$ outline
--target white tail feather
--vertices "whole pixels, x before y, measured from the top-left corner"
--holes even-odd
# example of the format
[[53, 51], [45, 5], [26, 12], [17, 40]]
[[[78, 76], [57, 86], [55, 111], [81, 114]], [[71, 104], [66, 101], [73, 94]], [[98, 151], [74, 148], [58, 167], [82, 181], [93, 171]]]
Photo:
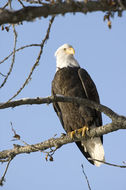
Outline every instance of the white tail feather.
[[[93, 159], [99, 160], [101, 161], [105, 161], [104, 154], [104, 150], [100, 137], [96, 137], [94, 138], [82, 141], [82, 146], [84, 146], [84, 151], [89, 153], [90, 157]], [[103, 163], [96, 161], [94, 161], [94, 164], [97, 166], [99, 166]]]

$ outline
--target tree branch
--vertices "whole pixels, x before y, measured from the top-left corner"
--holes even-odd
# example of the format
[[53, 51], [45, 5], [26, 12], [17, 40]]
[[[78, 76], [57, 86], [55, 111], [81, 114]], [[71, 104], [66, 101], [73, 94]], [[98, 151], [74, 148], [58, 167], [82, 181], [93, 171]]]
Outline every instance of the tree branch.
[[[100, 136], [107, 133], [115, 131], [119, 129], [124, 129], [122, 126], [114, 124], [115, 123], [111, 123], [109, 124], [95, 128], [91, 129], [88, 131], [86, 131], [86, 135], [87, 136], [83, 137], [77, 132], [76, 133], [73, 138], [73, 139], [68, 135], [63, 135], [59, 138], [51, 138], [43, 142], [32, 145], [21, 146], [19, 145], [14, 145], [14, 148], [9, 150], [5, 150], [0, 152], [0, 162], [2, 159], [2, 163], [4, 158], [5, 159], [8, 161], [8, 158], [13, 157], [14, 157], [19, 154], [35, 152], [39, 151], [43, 151], [48, 149], [54, 147], [57, 149], [61, 147], [63, 145], [74, 142], [80, 141], [86, 138], [90, 138], [96, 136]], [[126, 130], [126, 125], [125, 128]]]
[[102, 112], [113, 120], [118, 119], [120, 117], [120, 118], [125, 120], [126, 118], [124, 116], [120, 116], [116, 113], [109, 108], [105, 106], [92, 101], [87, 99], [75, 97], [70, 97], [59, 95], [55, 96], [50, 96], [43, 98], [38, 97], [36, 98], [23, 98], [19, 100], [12, 101], [5, 103], [7, 102], [3, 103], [0, 103], [0, 109], [3, 109], [11, 107], [13, 108], [17, 106], [26, 105], [41, 104], [45, 104], [45, 103], [49, 104], [55, 102], [65, 102], [83, 104], [86, 106], [90, 107], [97, 110], [98, 111]]
[[4, 173], [0, 180], [0, 186], [3, 186], [3, 182], [5, 181], [5, 176], [8, 170], [10, 164], [13, 158], [8, 158], [8, 162]]
[[24, 21], [31, 21], [36, 18], [42, 17], [46, 17], [45, 18], [52, 15], [57, 15], [61, 14], [63, 15], [67, 13], [75, 13], [79, 12], [83, 13], [99, 11], [104, 11], [102, 12], [109, 11], [115, 11], [113, 12], [119, 11], [119, 5], [116, 5], [116, 3], [113, 5], [109, 5], [111, 4], [107, 2], [109, 1], [89, 1], [85, 3], [86, 2], [78, 2], [70, 1], [69, 3], [67, 2], [58, 3], [50, 4], [45, 4], [42, 6], [31, 6], [25, 7], [19, 10], [15, 11], [9, 11], [11, 10], [1, 8], [0, 11], [0, 25], [8, 23], [18, 23]]
[[84, 170], [84, 168], [83, 164], [81, 164], [82, 170], [83, 173], [87, 183], [88, 187], [89, 190], [91, 190], [91, 187], [87, 176]]
[[16, 50], [17, 38], [17, 33], [14, 25], [12, 25], [14, 36], [14, 46], [13, 51], [12, 55], [13, 53], [12, 62], [10, 68], [5, 78], [4, 79], [4, 80], [0, 86], [1, 89], [5, 84], [7, 82], [8, 78], [10, 75], [12, 71], [15, 61]]
[[20, 88], [7, 102], [9, 102], [13, 99], [18, 95], [19, 95], [19, 94], [24, 88], [28, 83], [34, 71], [38, 65], [39, 62], [42, 55], [44, 46], [46, 42], [49, 38], [49, 34], [50, 34], [51, 27], [55, 18], [55, 16], [52, 16], [49, 22], [49, 23], [45, 36], [40, 45], [40, 50], [37, 58], [32, 68], [31, 69], [31, 70], [28, 76], [23, 84]]
[[0, 109], [6, 109], [4, 108], [14, 107], [22, 105], [33, 104], [42, 104], [56, 102], [66, 102], [73, 103], [84, 104], [84, 105], [92, 108], [104, 113], [112, 119], [112, 122], [103, 126], [98, 127], [90, 129], [87, 131], [86, 132], [86, 136], [84, 137], [82, 137], [77, 131], [73, 139], [71, 139], [69, 135], [63, 136], [62, 136], [59, 138], [52, 138], [43, 142], [36, 144], [32, 145], [28, 145], [24, 146], [14, 145], [14, 148], [10, 150], [7, 150], [0, 152], [0, 159], [6, 159], [13, 156], [14, 157], [19, 154], [25, 153], [29, 153], [39, 151], [43, 151], [50, 148], [54, 147], [58, 148], [65, 144], [80, 141], [85, 138], [89, 138], [97, 136], [97, 137], [120, 129], [126, 129], [126, 117], [122, 116], [121, 116], [117, 114], [109, 108], [100, 104], [98, 104], [92, 101], [86, 99], [74, 97], [66, 97], [58, 95], [56, 96], [52, 96], [45, 98], [33, 98], [35, 99], [26, 98], [18, 100], [0, 104]]

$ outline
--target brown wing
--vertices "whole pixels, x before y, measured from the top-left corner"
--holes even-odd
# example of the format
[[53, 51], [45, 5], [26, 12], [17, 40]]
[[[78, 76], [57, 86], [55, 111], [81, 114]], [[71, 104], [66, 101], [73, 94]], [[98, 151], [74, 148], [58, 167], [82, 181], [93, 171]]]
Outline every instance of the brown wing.
[[[78, 71], [78, 74], [80, 78], [82, 85], [87, 97], [87, 99], [91, 100], [95, 102], [100, 103], [100, 101], [98, 93], [95, 85], [93, 81], [89, 75], [86, 70], [80, 68]], [[102, 124], [102, 120], [101, 113], [95, 110], [95, 114], [97, 119], [96, 122], [96, 126], [101, 126]]]
[[[64, 128], [64, 125], [63, 121], [62, 114], [61, 110], [57, 102], [54, 102], [53, 105], [54, 109], [56, 113], [59, 118], [62, 125]], [[53, 90], [53, 87], [52, 90], [52, 95], [56, 95]]]

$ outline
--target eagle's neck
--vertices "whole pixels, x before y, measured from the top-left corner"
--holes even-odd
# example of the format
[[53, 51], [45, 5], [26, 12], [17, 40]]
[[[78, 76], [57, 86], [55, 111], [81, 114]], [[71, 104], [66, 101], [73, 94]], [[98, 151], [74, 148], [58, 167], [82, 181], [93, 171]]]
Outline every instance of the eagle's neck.
[[56, 59], [56, 71], [58, 71], [58, 70], [63, 68], [66, 67], [80, 67], [80, 66], [77, 61], [73, 56], [74, 55], [65, 55], [67, 56], [62, 55], [61, 56], [57, 56]]

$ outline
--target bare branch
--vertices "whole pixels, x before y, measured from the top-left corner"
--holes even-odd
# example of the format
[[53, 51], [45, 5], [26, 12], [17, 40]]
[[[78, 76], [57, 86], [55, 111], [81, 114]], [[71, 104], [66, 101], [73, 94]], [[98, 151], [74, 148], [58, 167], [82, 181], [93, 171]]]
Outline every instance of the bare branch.
[[25, 7], [21, 0], [18, 0], [18, 1], [21, 5], [24, 9]]
[[119, 11], [119, 6], [117, 5], [111, 5], [106, 1], [87, 1], [86, 3], [84, 2], [77, 2], [71, 1], [68, 3], [69, 2], [56, 3], [50, 4], [46, 4], [42, 6], [31, 6], [25, 7], [21, 9], [16, 11], [12, 11], [5, 9], [0, 9], [0, 25], [8, 23], [18, 23], [24, 21], [31, 21], [36, 18], [42, 17], [46, 17], [45, 18], [52, 15], [57, 15], [61, 14], [63, 15], [66, 13], [75, 13], [79, 12], [83, 13], [99, 11], [104, 11], [102, 12], [109, 11]]
[[87, 176], [84, 170], [84, 168], [83, 164], [81, 164], [82, 170], [83, 173], [87, 182], [89, 190], [91, 190], [90, 184]]
[[[115, 130], [113, 127], [115, 125], [112, 123], [107, 125], [99, 127], [98, 127], [94, 129], [90, 129], [89, 131], [86, 131], [86, 135], [85, 137], [81, 137], [83, 136], [77, 132], [76, 133], [73, 138], [73, 139], [68, 135], [63, 135], [59, 138], [50, 138], [50, 139], [43, 142], [32, 145], [21, 146], [19, 145], [14, 145], [14, 148], [9, 150], [5, 150], [0, 152], [0, 160], [1, 162], [1, 158], [3, 163], [3, 159], [6, 159], [11, 156], [15, 156], [19, 154], [35, 152], [39, 151], [43, 151], [53, 147], [57, 148], [56, 149], [56, 150], [62, 146], [63, 145], [74, 142], [80, 141], [86, 138], [90, 138], [96, 136], [100, 136], [104, 134], [106, 134]], [[119, 129], [121, 129], [121, 126], [115, 126], [117, 127], [116, 130]], [[126, 129], [126, 126], [125, 127]]]
[[6, 75], [4, 75], [4, 74], [0, 72], [0, 74], [2, 77], [6, 77]]
[[112, 119], [112, 123], [99, 127], [91, 129], [92, 130], [87, 131], [87, 135], [90, 137], [99, 136], [115, 131], [119, 130], [120, 129], [126, 129], [126, 117], [122, 116], [121, 116], [117, 114], [109, 108], [105, 106], [89, 100], [81, 98], [75, 97], [66, 97], [58, 95], [59, 96], [52, 96], [45, 98], [40, 98], [38, 97], [33, 99], [29, 98], [26, 98], [18, 100], [5, 103], [1, 103], [0, 105], [0, 109], [6, 109], [4, 108], [14, 107], [22, 105], [42, 104], [46, 104], [45, 103], [49, 104], [55, 102], [69, 102], [83, 104], [88, 107], [95, 109], [98, 111], [102, 112]]
[[4, 9], [8, 6], [9, 2], [8, 2], [1, 8]]
[[[39, 47], [42, 45], [40, 44], [28, 44], [30, 45], [26, 45], [19, 48], [14, 51], [17, 52], [26, 48], [31, 47], [36, 47], [34, 46]], [[1, 61], [0, 60], [0, 64], [4, 63], [12, 54], [13, 56], [13, 51]]]
[[51, 28], [53, 22], [55, 17], [54, 16], [50, 19], [49, 23], [48, 30], [47, 28], [46, 34], [43, 40], [42, 41], [42, 42], [40, 46], [40, 50], [37, 58], [35, 63], [32, 68], [27, 78], [19, 90], [6, 102], [9, 102], [19, 94], [23, 89], [26, 85], [27, 83], [28, 85], [29, 80], [30, 80], [33, 73], [36, 68], [37, 67], [41, 57], [45, 43], [49, 38], [49, 35]]
[[22, 0], [29, 4], [38, 4], [43, 5], [48, 4], [50, 3], [45, 3], [41, 2], [44, 0], [29, 0], [31, 1], [27, 0]]
[[4, 173], [0, 180], [0, 186], [3, 186], [3, 182], [5, 181], [5, 176], [9, 167], [10, 164], [13, 158], [10, 157], [8, 160], [8, 162]]
[[120, 165], [114, 164], [107, 162], [95, 159], [89, 158], [87, 159], [90, 160], [97, 161], [110, 166], [122, 168], [126, 168], [126, 165]]
[[14, 36], [14, 46], [13, 53], [12, 62], [9, 70], [5, 78], [4, 79], [3, 83], [0, 85], [0, 88], [2, 88], [7, 81], [7, 80], [11, 73], [13, 68], [13, 66], [15, 62], [15, 54], [16, 50], [17, 38], [17, 33], [15, 29], [15, 26], [13, 25], [12, 24]]
[[13, 138], [15, 138], [11, 141], [16, 140], [21, 140], [19, 141], [25, 145], [30, 145], [27, 143], [23, 140], [22, 140], [20, 135], [16, 133], [15, 129], [13, 127], [12, 121], [11, 123], [10, 121], [11, 125], [11, 129], [14, 134]]
[[[87, 99], [75, 97], [70, 97], [59, 95], [55, 96], [51, 96], [43, 98], [38, 97], [36, 98], [25, 98], [18, 100], [13, 101], [6, 103], [0, 103], [0, 109], [4, 109], [6, 108], [19, 106], [24, 105], [41, 104], [45, 104], [45, 103], [49, 104], [55, 102], [69, 102], [83, 104], [86, 106], [90, 107], [97, 110], [98, 111], [102, 112], [113, 120], [119, 117], [119, 115], [117, 114], [109, 108], [105, 106], [89, 100]], [[126, 119], [125, 117], [124, 119]]]
[[[87, 106], [95, 109], [101, 112], [103, 112], [107, 115], [112, 119], [112, 123], [106, 124], [106, 125], [95, 128], [92, 128], [88, 130], [90, 131], [86, 131], [86, 135], [87, 136], [83, 137], [76, 131], [76, 133], [73, 139], [68, 135], [64, 136], [62, 136], [59, 138], [52, 138], [43, 142], [36, 144], [32, 145], [26, 144], [26, 146], [24, 146], [14, 145], [14, 148], [10, 150], [7, 150], [0, 152], [0, 158], [2, 161], [3, 163], [3, 159], [7, 159], [6, 160], [12, 155], [15, 156], [19, 154], [28, 153], [39, 151], [43, 151], [53, 147], [57, 148], [53, 150], [53, 152], [63, 145], [66, 144], [74, 142], [80, 141], [84, 138], [89, 138], [106, 134], [120, 129], [126, 129], [126, 118], [122, 116], [120, 116], [107, 107], [96, 103], [92, 101], [86, 99], [71, 97], [66, 97], [58, 95], [54, 97], [52, 96], [45, 98], [27, 99], [23, 99], [11, 102], [5, 103], [6, 104], [1, 104], [0, 107], [2, 109], [9, 107], [13, 107], [21, 105], [32, 104], [40, 104], [56, 102], [75, 102], [81, 104], [83, 104]], [[15, 136], [17, 136], [17, 135], [14, 129], [13, 131]]]

